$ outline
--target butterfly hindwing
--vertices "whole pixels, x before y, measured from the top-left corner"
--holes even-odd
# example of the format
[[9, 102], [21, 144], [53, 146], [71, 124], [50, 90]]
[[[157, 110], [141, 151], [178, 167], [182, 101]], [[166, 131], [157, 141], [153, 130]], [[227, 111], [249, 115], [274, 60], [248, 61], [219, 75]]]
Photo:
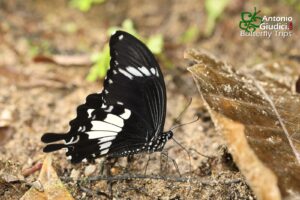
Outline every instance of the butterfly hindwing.
[[92, 94], [87, 97], [85, 104], [80, 105], [77, 109], [77, 116], [74, 120], [70, 121], [70, 131], [65, 134], [57, 134], [51, 133], [45, 134], [42, 138], [42, 142], [49, 143], [64, 140], [66, 144], [48, 144], [44, 149], [45, 152], [49, 152], [64, 148], [68, 149], [66, 155], [70, 158], [72, 162], [79, 162], [85, 159], [93, 159], [101, 156], [108, 155], [112, 157], [124, 156], [141, 151], [145, 148], [145, 144], [153, 140], [157, 135], [163, 131], [166, 112], [166, 94], [164, 80], [158, 64], [150, 50], [140, 41], [128, 33], [122, 31], [118, 31], [110, 38], [110, 52], [111, 56], [110, 67], [105, 78], [103, 91], [98, 94]]

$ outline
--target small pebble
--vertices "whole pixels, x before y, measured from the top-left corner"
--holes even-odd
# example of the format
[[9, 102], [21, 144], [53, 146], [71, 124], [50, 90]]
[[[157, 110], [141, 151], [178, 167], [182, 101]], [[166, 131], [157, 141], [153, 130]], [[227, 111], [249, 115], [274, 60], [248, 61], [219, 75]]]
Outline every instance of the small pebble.
[[71, 172], [70, 176], [73, 180], [77, 181], [80, 175], [80, 171], [78, 170], [73, 169]]
[[96, 168], [96, 166], [94, 165], [88, 165], [85, 169], [84, 174], [86, 175], [84, 176], [89, 176], [95, 172]]

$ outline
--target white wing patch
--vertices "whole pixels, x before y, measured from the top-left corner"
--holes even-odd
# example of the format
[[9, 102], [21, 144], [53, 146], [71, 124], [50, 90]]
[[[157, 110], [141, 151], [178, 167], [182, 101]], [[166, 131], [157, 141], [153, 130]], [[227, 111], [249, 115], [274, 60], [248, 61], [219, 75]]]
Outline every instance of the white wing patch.
[[119, 133], [115, 132], [109, 131], [104, 131], [98, 130], [100, 131], [91, 131], [85, 132], [88, 134], [88, 138], [91, 139], [96, 139], [102, 137], [108, 137], [115, 136]]
[[98, 144], [99, 144], [109, 141], [113, 141], [111, 140], [115, 139], [115, 136], [106, 136], [108, 137], [99, 138]]
[[91, 121], [92, 125], [91, 131], [92, 130], [103, 130], [110, 131], [119, 132], [123, 129], [122, 128], [112, 124], [106, 122], [100, 121]]
[[132, 80], [133, 78], [133, 76], [131, 74], [124, 70], [120, 68], [118, 69], [120, 73], [121, 73], [128, 78]]
[[[125, 120], [129, 119], [131, 115], [131, 110], [125, 108], [123, 113], [120, 116], [116, 115], [110, 113], [113, 110], [113, 106], [111, 105], [108, 106], [102, 103], [102, 107], [107, 108], [103, 111], [108, 112], [108, 113], [105, 119], [103, 121], [97, 120], [95, 120], [91, 121], [92, 127], [90, 131], [84, 132], [88, 135], [88, 139], [98, 139], [98, 143], [100, 152], [100, 155], [105, 155], [103, 154], [109, 153], [108, 152], [113, 140], [117, 137], [118, 133], [122, 131], [122, 128], [124, 125]], [[90, 119], [94, 110], [95, 109], [88, 109], [87, 111]], [[79, 139], [79, 137], [75, 139], [76, 138], [72, 137], [69, 143], [77, 142]]]
[[104, 143], [99, 146], [101, 151], [101, 149], [106, 149], [110, 147], [112, 143], [113, 142], [108, 142]]
[[143, 77], [143, 75], [140, 71], [135, 68], [131, 66], [128, 66], [126, 69], [127, 71], [135, 76]]
[[157, 74], [156, 73], [156, 72], [155, 68], [151, 68], [150, 70], [153, 75]]
[[125, 109], [124, 113], [119, 116], [124, 119], [125, 119], [125, 120], [129, 118], [131, 114], [131, 111], [129, 109]]
[[151, 76], [151, 74], [148, 69], [144, 66], [143, 66], [139, 68], [138, 68], [143, 74], [147, 76]]
[[105, 117], [104, 122], [107, 122], [115, 125], [119, 127], [123, 127], [124, 125], [124, 120], [118, 116], [112, 114], [108, 114], [106, 118]]
[[121, 40], [125, 37], [122, 35], [121, 35], [117, 38], [120, 40]]
[[101, 151], [100, 155], [106, 154], [109, 150], [110, 149], [106, 149], [102, 151]]

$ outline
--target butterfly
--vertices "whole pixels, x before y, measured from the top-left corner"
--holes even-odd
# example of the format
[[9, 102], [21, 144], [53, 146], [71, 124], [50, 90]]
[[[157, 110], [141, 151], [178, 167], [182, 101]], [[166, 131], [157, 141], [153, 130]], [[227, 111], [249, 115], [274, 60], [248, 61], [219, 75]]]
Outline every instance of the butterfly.
[[[172, 131], [163, 132], [166, 115], [166, 91], [164, 79], [158, 63], [149, 49], [139, 40], [130, 34], [123, 31], [118, 31], [112, 35], [109, 42], [111, 59], [110, 62], [110, 68], [104, 81], [102, 92], [88, 95], [84, 104], [77, 107], [77, 117], [70, 122], [70, 129], [68, 133], [61, 134], [55, 133], [45, 133], [41, 139], [43, 143], [48, 143], [43, 150], [45, 152], [52, 152], [61, 149], [66, 149], [66, 156], [73, 163], [78, 163], [86, 159], [90, 161], [103, 156], [112, 157], [123, 157], [143, 152], [150, 153], [161, 151], [166, 143], [173, 135]], [[61, 140], [65, 143], [56, 143]]]

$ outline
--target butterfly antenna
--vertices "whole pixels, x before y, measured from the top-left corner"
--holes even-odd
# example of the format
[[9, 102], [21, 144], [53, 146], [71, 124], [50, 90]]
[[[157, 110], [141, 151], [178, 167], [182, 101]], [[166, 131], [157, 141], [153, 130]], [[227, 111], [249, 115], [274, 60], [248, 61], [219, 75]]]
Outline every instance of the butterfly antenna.
[[200, 118], [201, 117], [197, 116], [197, 119], [193, 120], [193, 121], [181, 124], [173, 125], [175, 126], [171, 127], [170, 131], [171, 131], [180, 127], [190, 124], [197, 122]]
[[192, 98], [190, 98], [188, 102], [185, 106], [184, 108], [178, 116], [174, 121], [176, 122], [174, 123], [178, 123], [181, 118], [185, 112], [186, 112], [188, 108], [191, 104], [192, 102]]
[[199, 155], [205, 157], [209, 159], [213, 159], [214, 157], [215, 156], [210, 156], [203, 154], [199, 152], [194, 148], [189, 148], [190, 151], [194, 151], [195, 152]]

